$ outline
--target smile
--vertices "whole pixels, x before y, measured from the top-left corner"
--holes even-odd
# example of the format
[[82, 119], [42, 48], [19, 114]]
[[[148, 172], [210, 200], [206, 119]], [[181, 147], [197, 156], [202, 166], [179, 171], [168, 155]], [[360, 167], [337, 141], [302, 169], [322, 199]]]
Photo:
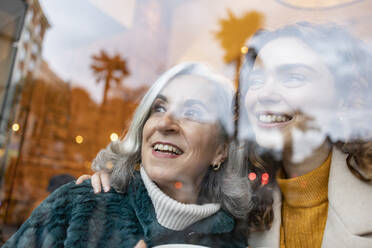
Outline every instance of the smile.
[[266, 113], [264, 114], [259, 114], [256, 116], [258, 120], [262, 123], [269, 124], [283, 123], [292, 120], [293, 117], [286, 114], [274, 113]]
[[153, 149], [157, 152], [166, 153], [170, 154], [179, 155], [183, 154], [183, 151], [177, 147], [173, 145], [169, 144], [154, 143], [156, 144], [153, 147]]

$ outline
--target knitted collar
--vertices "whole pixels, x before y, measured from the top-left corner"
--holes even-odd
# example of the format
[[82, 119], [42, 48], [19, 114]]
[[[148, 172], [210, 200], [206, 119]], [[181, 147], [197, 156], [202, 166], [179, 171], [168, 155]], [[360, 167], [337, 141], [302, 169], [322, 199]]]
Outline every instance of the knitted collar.
[[[174, 234], [174, 230], [169, 229], [159, 224], [152, 201], [149, 196], [146, 188], [139, 172], [135, 171], [134, 177], [128, 188], [128, 193], [135, 214], [143, 230], [144, 237], [148, 240], [163, 239], [167, 240], [169, 236]], [[184, 230], [184, 232], [200, 234], [224, 234], [232, 232], [235, 225], [233, 217], [222, 209], [210, 216], [192, 224]]]
[[282, 170], [279, 170], [277, 177], [277, 181], [283, 195], [283, 199], [286, 203], [292, 207], [310, 207], [317, 206], [323, 203], [328, 201], [328, 183], [331, 160], [332, 151], [326, 160], [319, 167], [308, 173], [304, 175], [288, 179], [284, 179], [284, 174]]
[[214, 214], [220, 209], [220, 204], [216, 204], [212, 203], [200, 205], [192, 204], [187, 204], [181, 203], [171, 198], [162, 192], [158, 187], [148, 176], [145, 171], [143, 167], [141, 167], [140, 174], [146, 188], [153, 204], [155, 209], [156, 217], [159, 223], [163, 226], [169, 229], [179, 231], [184, 229], [198, 221]]

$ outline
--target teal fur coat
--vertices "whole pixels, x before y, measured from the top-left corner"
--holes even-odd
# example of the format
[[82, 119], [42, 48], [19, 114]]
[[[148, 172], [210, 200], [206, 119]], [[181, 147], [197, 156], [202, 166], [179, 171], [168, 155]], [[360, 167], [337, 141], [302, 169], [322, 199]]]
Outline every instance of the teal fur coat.
[[36, 208], [30, 217], [10, 239], [5, 243], [4, 248], [13, 247], [44, 247], [85, 247], [89, 248], [96, 247], [114, 248], [119, 247], [134, 247], [139, 240], [143, 239], [149, 247], [162, 244], [194, 244], [212, 247], [247, 247], [245, 235], [233, 235], [234, 221], [231, 215], [222, 210], [211, 216], [201, 220], [181, 231], [170, 230], [160, 225], [157, 221], [154, 208], [140, 175], [136, 172], [135, 178], [131, 181], [125, 194], [120, 194], [113, 190], [107, 193], [94, 194], [89, 180], [80, 185], [72, 183], [63, 186], [53, 193]]

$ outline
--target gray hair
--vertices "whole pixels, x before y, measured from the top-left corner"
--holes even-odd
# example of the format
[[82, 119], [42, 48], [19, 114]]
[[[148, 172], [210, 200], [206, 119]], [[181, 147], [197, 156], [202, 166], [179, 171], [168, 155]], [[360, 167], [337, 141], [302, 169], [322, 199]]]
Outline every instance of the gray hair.
[[[112, 187], [119, 192], [125, 192], [127, 186], [134, 174], [135, 166], [141, 163], [141, 153], [142, 131], [146, 121], [149, 117], [152, 105], [158, 95], [164, 87], [176, 77], [184, 75], [192, 75], [201, 77], [212, 83], [215, 91], [213, 95], [215, 105], [218, 112], [218, 121], [223, 142], [229, 142], [234, 132], [233, 123], [233, 109], [234, 89], [231, 81], [213, 72], [206, 66], [199, 63], [189, 62], [177, 65], [170, 69], [160, 76], [144, 96], [137, 108], [128, 131], [124, 139], [110, 143], [106, 148], [101, 150], [93, 161], [92, 165], [93, 171], [98, 171], [103, 170], [112, 173], [110, 178]], [[249, 204], [247, 186], [241, 187], [237, 187], [236, 183], [242, 184], [247, 184], [248, 182], [236, 180], [232, 174], [231, 176], [223, 164], [220, 170], [216, 171], [209, 169], [203, 180], [199, 197], [199, 201], [204, 202], [219, 202], [230, 212], [237, 217], [241, 216], [244, 208], [241, 204]], [[237, 203], [237, 199], [242, 202]]]

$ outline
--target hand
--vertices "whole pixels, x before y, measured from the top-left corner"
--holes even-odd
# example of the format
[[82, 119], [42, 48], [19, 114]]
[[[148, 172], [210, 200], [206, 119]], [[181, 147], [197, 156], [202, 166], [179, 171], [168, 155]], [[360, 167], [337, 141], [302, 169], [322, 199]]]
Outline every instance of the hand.
[[104, 192], [108, 192], [110, 189], [110, 175], [107, 173], [103, 171], [98, 171], [100, 172], [97, 172], [92, 175], [83, 175], [78, 178], [76, 182], [76, 184], [79, 184], [88, 179], [91, 179], [91, 183], [95, 193], [100, 193], [102, 189], [101, 187], [101, 183], [104, 191]]
[[140, 240], [136, 245], [134, 248], [147, 248], [147, 247], [146, 243], [142, 240]]

